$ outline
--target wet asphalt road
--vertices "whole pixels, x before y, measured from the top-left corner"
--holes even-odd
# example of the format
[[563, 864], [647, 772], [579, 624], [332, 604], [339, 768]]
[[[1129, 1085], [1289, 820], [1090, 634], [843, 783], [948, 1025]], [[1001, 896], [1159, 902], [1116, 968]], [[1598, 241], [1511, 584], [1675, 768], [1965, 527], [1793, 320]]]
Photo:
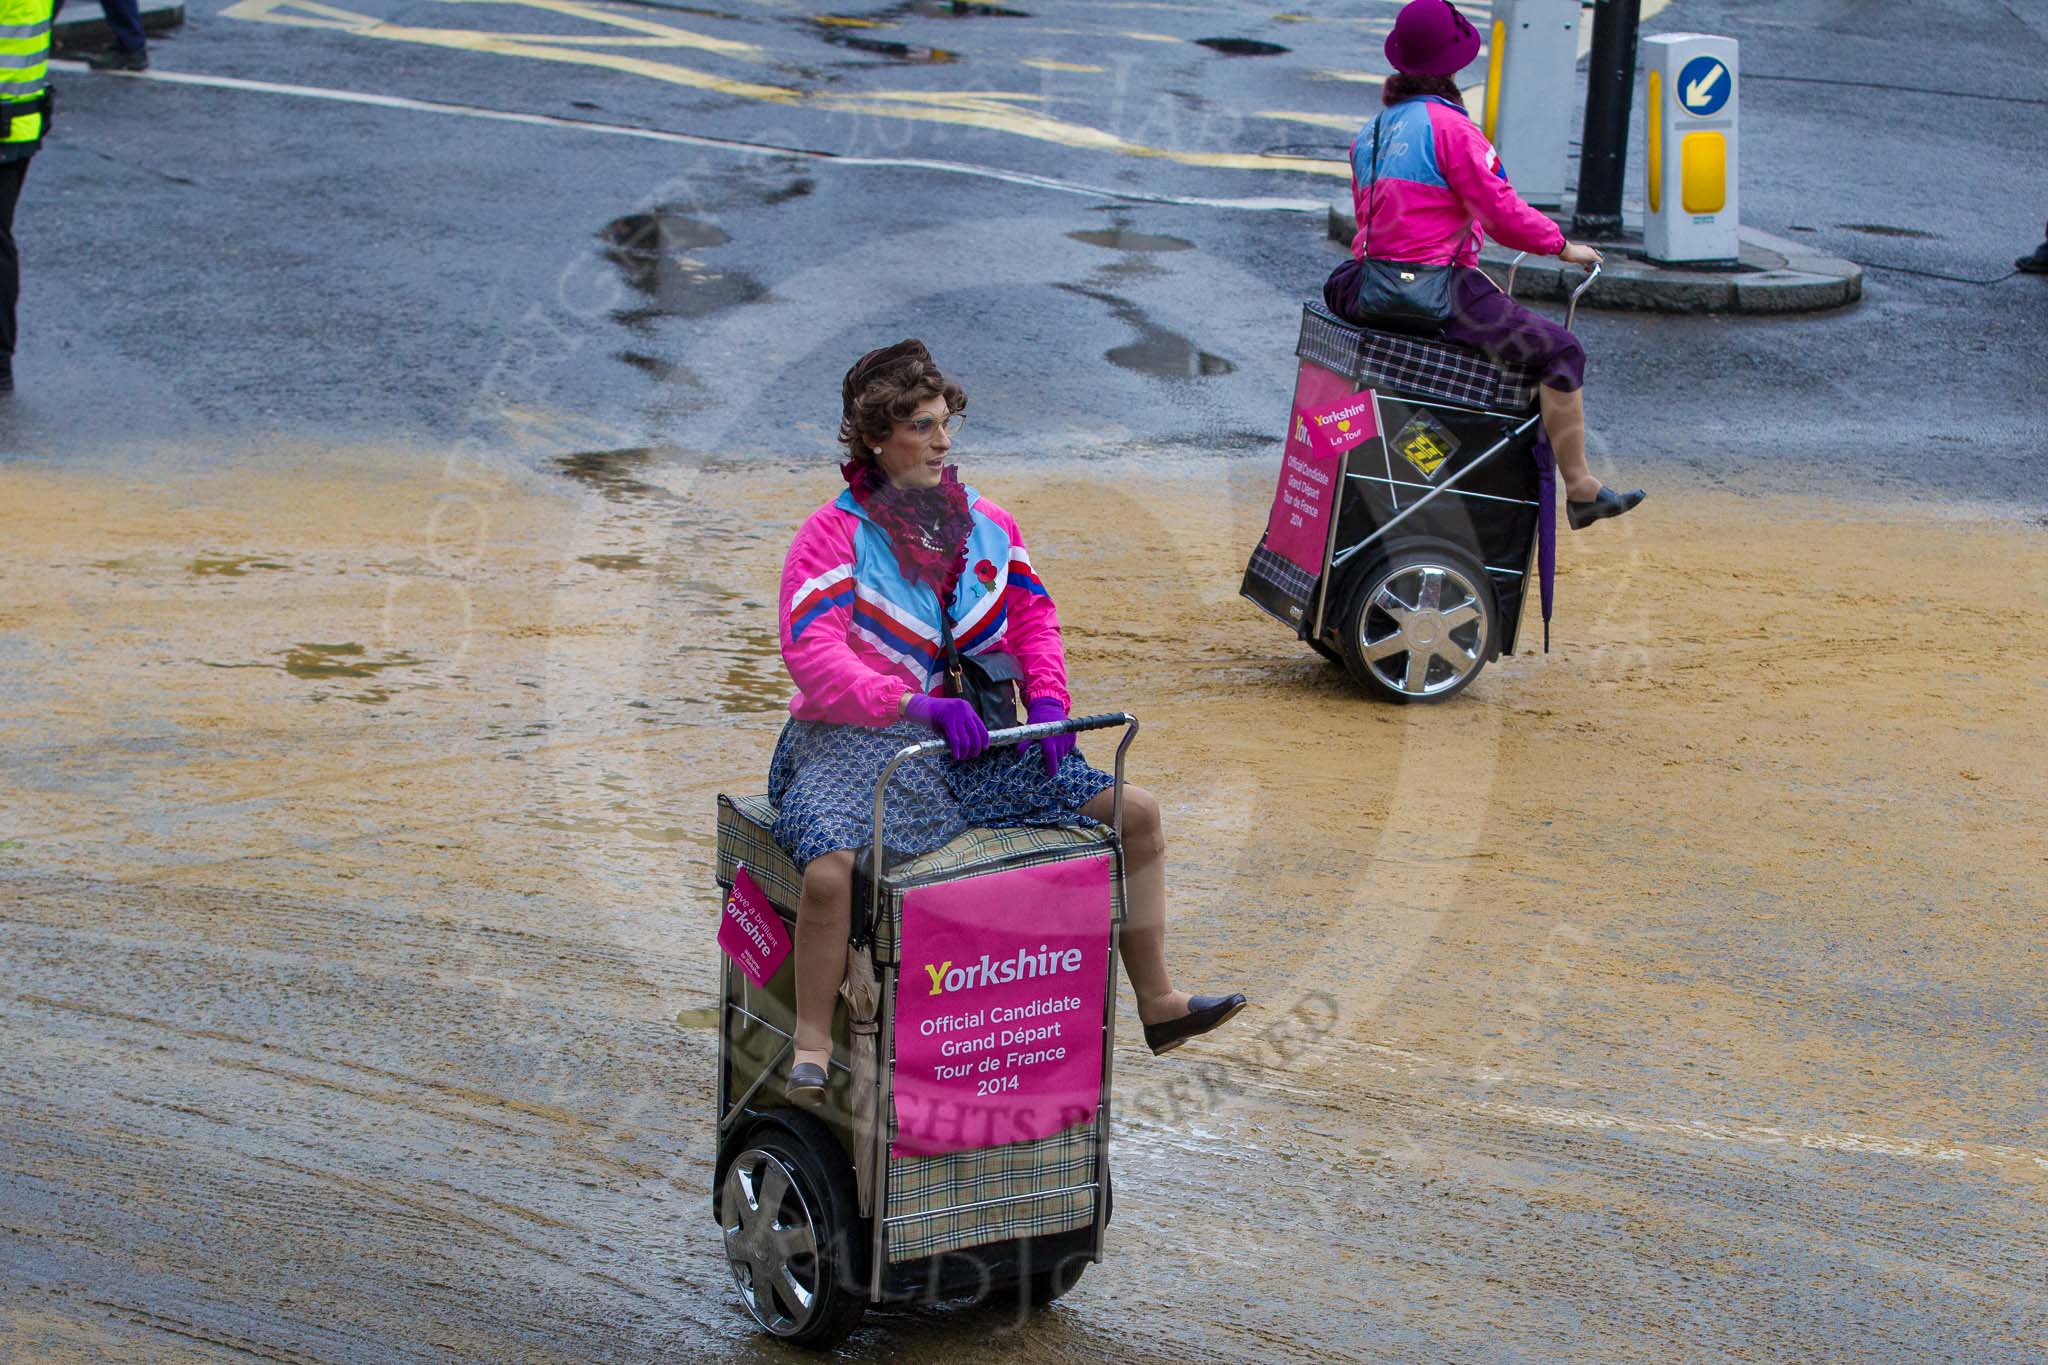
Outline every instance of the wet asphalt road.
[[[1342, 179], [1215, 158], [1336, 156], [1369, 96], [1387, 4], [1295, 21], [1243, 6], [1031, 5], [1029, 17], [845, 10], [883, 27], [819, 25], [805, 9], [365, 3], [358, 9], [200, 5], [157, 69], [569, 118], [728, 140], [717, 148], [264, 91], [64, 75], [62, 137], [34, 164], [19, 219], [28, 272], [19, 392], [0, 419], [0, 452], [23, 464], [165, 479], [368, 445], [555, 470], [573, 452], [657, 446], [656, 465], [823, 457], [839, 371], [867, 345], [916, 333], [970, 381], [977, 448], [990, 455], [1099, 457], [1123, 470], [1270, 455], [1291, 369], [1296, 306], [1338, 258], [1312, 205], [1345, 193]], [[230, 886], [184, 886], [140, 855], [128, 885], [9, 874], [9, 1076], [24, 1098], [0, 1133], [0, 1244], [11, 1345], [31, 1360], [783, 1359], [748, 1335], [703, 1237], [701, 1123], [709, 1038], [634, 1011], [700, 991], [700, 945], [608, 933], [571, 958], [563, 936], [506, 929], [540, 884], [482, 866], [467, 910], [402, 859], [366, 855], [360, 897], [307, 889], [334, 855], [312, 846]], [[1034, 1359], [1547, 1358], [1633, 1348], [1710, 1356], [2027, 1359], [2044, 1338], [2038, 1285], [2039, 1023], [2022, 981], [2001, 979], [1986, 1001], [1944, 1004], [1942, 1045], [2000, 1101], [1981, 1123], [2017, 1139], [1952, 1181], [1939, 1143], [1915, 1143], [1874, 1181], [1823, 1164], [1882, 1117], [1834, 1104], [1832, 1061], [1807, 1058], [1794, 1130], [1701, 1133], [1603, 1117], [1635, 1110], [1627, 1042], [1592, 1024], [1577, 1046], [1614, 1061], [1593, 1104], [1568, 1058], [1508, 1101], [1462, 1057], [1391, 1047], [1369, 1059], [1297, 1045], [1278, 1006], [1214, 1094], [1147, 1079], [1131, 1098], [1123, 1171], [1153, 1192], [1119, 1220], [1124, 1258], [1090, 1275], [1091, 1308], [1014, 1335], [980, 1316], [913, 1317], [859, 1349]], [[2039, 509], [2048, 283], [2009, 273], [2040, 232], [2048, 27], [2037, 10], [1996, 5], [1678, 3], [1651, 26], [1736, 33], [1746, 44], [1751, 219], [1871, 266], [1861, 307], [1811, 319], [1694, 319], [1587, 313], [1597, 451], [1614, 471], [1785, 494], [1879, 492]], [[1889, 1033], [1893, 967], [1812, 984], [1787, 928], [1763, 985], [1794, 1053], [1816, 992], [1910, 1074], [1917, 1044]], [[717, 77], [718, 88], [574, 60], [603, 13], [756, 49], [611, 48]], [[1712, 1114], [1723, 1088], [1710, 1021], [1689, 1028], [1674, 1109]], [[874, 111], [935, 90], [1034, 93], [1052, 129], [984, 97], [927, 122]], [[1225, 1240], [1187, 1235], [1215, 1180], [1271, 1193]], [[749, 745], [707, 738], [676, 806], [697, 813]], [[1142, 1325], [1153, 1285], [1200, 1286], [1208, 1317]], [[1540, 938], [1488, 996], [1546, 990]], [[181, 741], [144, 723], [122, 738], [122, 764]], [[75, 781], [120, 807], [113, 757]], [[1068, 146], [1094, 130], [1174, 157]], [[1266, 41], [1288, 52], [1231, 57], [1195, 39]], [[410, 988], [394, 962], [447, 974], [445, 995]], [[1609, 967], [1628, 981], [1657, 968], [1654, 949]], [[1300, 1078], [1343, 1073], [1337, 1093], [1303, 1097]], [[562, 1177], [497, 1188], [492, 1168]], [[1703, 1176], [1696, 1141], [1735, 1153]], [[692, 1227], [672, 1240], [653, 1203]], [[190, 815], [150, 815], [166, 839]], [[394, 741], [361, 721], [365, 752]]]
[[[372, 4], [362, 11], [248, 2], [196, 9], [184, 32], [158, 46], [157, 69], [401, 97], [733, 140], [715, 149], [292, 96], [63, 74], [66, 135], [37, 161], [21, 212], [28, 267], [22, 391], [4, 425], [9, 449], [79, 457], [181, 436], [240, 451], [309, 433], [438, 442], [517, 435], [532, 456], [645, 444], [781, 456], [824, 450], [837, 373], [875, 338], [920, 334], [975, 385], [977, 436], [996, 450], [1210, 455], [1270, 450], [1297, 314], [1339, 255], [1310, 206], [1347, 193], [1305, 157], [1337, 157], [1370, 99], [1390, 3], [1293, 19], [1244, 5], [1041, 6], [1026, 18], [910, 4], [827, 25], [806, 9]], [[1752, 223], [1870, 265], [1863, 305], [1818, 317], [1700, 319], [1588, 313], [1595, 448], [1623, 478], [1670, 461], [1734, 486], [1884, 488], [2033, 505], [2042, 471], [2042, 282], [2010, 272], [2048, 214], [2024, 168], [2038, 159], [2047, 97], [2041, 16], [1991, 3], [1763, 6], [1678, 0], [1647, 27], [1732, 32], [1746, 43], [1744, 197]], [[1104, 198], [1103, 191], [1258, 203], [1231, 209]], [[1199, 43], [1213, 37], [1268, 43], [1287, 52], [1233, 57]], [[845, 157], [943, 162], [977, 172], [844, 162]], [[1051, 177], [1075, 192], [987, 178], [988, 172]], [[908, 56], [846, 46], [902, 43]]]

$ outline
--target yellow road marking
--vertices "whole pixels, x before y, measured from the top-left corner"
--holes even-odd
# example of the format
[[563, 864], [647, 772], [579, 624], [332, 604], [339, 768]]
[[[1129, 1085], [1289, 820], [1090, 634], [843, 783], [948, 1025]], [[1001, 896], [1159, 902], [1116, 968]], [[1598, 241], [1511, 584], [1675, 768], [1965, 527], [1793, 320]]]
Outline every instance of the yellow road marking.
[[[817, 92], [717, 75], [675, 63], [594, 48], [678, 48], [744, 62], [764, 62], [768, 56], [759, 45], [712, 37], [660, 21], [577, 0], [441, 0], [453, 4], [521, 5], [597, 25], [606, 33], [559, 35], [433, 27], [393, 23], [316, 0], [235, 0], [221, 14], [234, 19], [343, 31], [352, 36], [595, 67], [740, 98], [847, 113], [985, 129], [1058, 145], [1215, 169], [1291, 172], [1348, 179], [1345, 163], [1241, 153], [1174, 150], [1132, 142], [1107, 131], [1015, 106], [1041, 101], [1037, 95], [1018, 92], [936, 91]], [[1350, 130], [1356, 121], [1352, 116], [1263, 110], [1254, 116]], [[1318, 70], [1314, 78], [1381, 85], [1386, 77], [1377, 73]], [[1038, 58], [1021, 64], [1042, 70], [1101, 73], [1105, 68]], [[1168, 35], [1129, 30], [1115, 35], [1136, 41], [1179, 44], [1184, 40]], [[842, 16], [812, 16], [815, 22], [858, 27], [881, 25]], [[1671, 0], [1644, 0], [1644, 20], [1667, 8]], [[1139, 3], [1109, 7], [1190, 10], [1187, 6]], [[1582, 50], [1591, 37], [1582, 30]]]
[[[490, 32], [400, 25], [308, 0], [239, 0], [221, 12], [226, 17], [297, 26], [343, 30], [354, 36], [534, 59], [596, 66], [734, 96], [784, 104], [800, 102], [802, 93], [794, 89], [725, 78], [669, 63], [611, 53], [586, 51], [550, 38], [542, 42]], [[758, 53], [751, 45], [733, 44], [628, 16], [613, 15], [567, 0], [515, 0], [522, 3], [641, 31], [647, 36], [676, 37], [678, 45], [704, 48], [711, 44]]]
[[676, 39], [679, 45], [737, 59], [764, 60], [767, 54], [759, 45], [742, 41], [710, 37], [657, 20], [643, 18], [620, 7], [586, 3], [582, 0], [440, 0], [449, 4], [504, 5], [543, 10], [597, 24], [637, 31], [648, 35]]
[[[396, 24], [313, 0], [237, 0], [222, 13], [230, 18], [345, 31], [353, 36], [600, 67], [699, 89], [781, 104], [800, 104], [830, 112], [868, 114], [910, 121], [980, 128], [1064, 146], [1217, 169], [1287, 171], [1330, 176], [1348, 176], [1348, 168], [1334, 163], [1253, 154], [1176, 151], [1133, 142], [1099, 129], [1012, 107], [1014, 103], [1037, 103], [1039, 95], [1020, 92], [950, 91], [879, 91], [856, 94], [816, 93], [722, 77], [680, 65], [611, 52], [580, 50], [574, 43], [592, 41], [588, 35], [567, 39]], [[711, 39], [653, 20], [616, 14], [573, 0], [447, 0], [451, 3], [523, 4], [631, 31], [637, 38], [678, 39], [678, 44], [708, 50], [717, 43], [726, 55], [759, 56], [760, 48]]]

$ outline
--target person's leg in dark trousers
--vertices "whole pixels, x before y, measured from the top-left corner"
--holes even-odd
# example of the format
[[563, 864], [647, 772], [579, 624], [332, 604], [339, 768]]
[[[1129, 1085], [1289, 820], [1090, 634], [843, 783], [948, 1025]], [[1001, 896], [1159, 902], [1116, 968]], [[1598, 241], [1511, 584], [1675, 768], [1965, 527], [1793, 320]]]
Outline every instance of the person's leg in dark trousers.
[[141, 19], [138, 0], [101, 0], [104, 15], [114, 35], [116, 46], [125, 52], [134, 53], [144, 50], [146, 41]]
[[12, 361], [17, 339], [17, 305], [19, 293], [19, 255], [13, 232], [15, 209], [31, 156], [0, 164], [0, 393], [13, 388]]
[[[139, 0], [101, 0], [102, 11], [115, 39], [111, 46], [98, 52], [85, 54], [88, 65], [96, 69], [142, 70], [148, 67], [146, 39], [140, 15]], [[65, 0], [55, 0], [52, 23], [62, 12]]]

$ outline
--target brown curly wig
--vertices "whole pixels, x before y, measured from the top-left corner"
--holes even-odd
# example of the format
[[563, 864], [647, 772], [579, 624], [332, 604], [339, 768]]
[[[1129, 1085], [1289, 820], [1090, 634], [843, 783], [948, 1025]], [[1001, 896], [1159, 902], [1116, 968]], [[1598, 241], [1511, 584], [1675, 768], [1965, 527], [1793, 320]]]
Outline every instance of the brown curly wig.
[[887, 439], [896, 424], [909, 419], [920, 405], [934, 397], [943, 397], [950, 413], [962, 413], [968, 403], [963, 389], [939, 370], [921, 341], [910, 339], [865, 354], [848, 370], [842, 384], [842, 416], [837, 435], [852, 462], [873, 463], [872, 449]]
[[1448, 100], [1462, 109], [1466, 107], [1460, 89], [1454, 80], [1447, 76], [1428, 76], [1396, 72], [1387, 78], [1383, 86], [1383, 104], [1389, 106], [1417, 96], [1435, 96]]

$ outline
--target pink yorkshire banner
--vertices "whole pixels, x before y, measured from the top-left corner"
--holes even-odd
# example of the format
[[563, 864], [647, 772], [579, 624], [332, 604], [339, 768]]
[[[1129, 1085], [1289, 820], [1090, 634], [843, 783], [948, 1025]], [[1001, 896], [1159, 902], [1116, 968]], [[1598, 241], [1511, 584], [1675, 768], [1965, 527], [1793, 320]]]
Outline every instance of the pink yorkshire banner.
[[1305, 360], [1299, 368], [1294, 404], [1283, 454], [1283, 465], [1265, 537], [1265, 547], [1313, 576], [1321, 575], [1331, 515], [1340, 494], [1344, 454], [1377, 434], [1371, 391], [1353, 391], [1348, 380]]
[[766, 895], [742, 865], [736, 869], [734, 883], [723, 908], [717, 939], [720, 948], [736, 962], [753, 986], [765, 986], [774, 976], [791, 951], [791, 942], [781, 919]]
[[1100, 1098], [1103, 1016], [1112, 907], [1109, 856], [1104, 854], [913, 889], [904, 893], [893, 1093], [897, 1131], [892, 1150], [899, 1155], [929, 1155], [1036, 1139], [1095, 1118]]

